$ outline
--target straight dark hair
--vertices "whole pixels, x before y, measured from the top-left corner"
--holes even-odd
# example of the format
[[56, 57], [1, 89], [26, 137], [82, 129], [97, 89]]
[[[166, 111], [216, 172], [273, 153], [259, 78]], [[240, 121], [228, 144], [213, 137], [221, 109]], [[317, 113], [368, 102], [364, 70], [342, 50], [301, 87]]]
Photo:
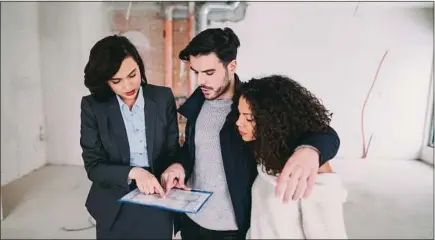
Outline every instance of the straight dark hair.
[[211, 28], [203, 31], [196, 35], [182, 51], [180, 51], [179, 56], [180, 60], [189, 61], [190, 56], [207, 55], [211, 53], [215, 53], [225, 67], [233, 60], [237, 58], [237, 50], [240, 45], [239, 39], [236, 35], [231, 28]]
[[89, 59], [84, 69], [84, 83], [91, 93], [93, 95], [100, 101], [105, 101], [115, 94], [107, 83], [118, 71], [124, 59], [131, 56], [138, 65], [142, 80], [140, 85], [145, 86], [147, 83], [143, 62], [136, 48], [125, 36], [113, 35], [104, 38], [98, 41], [91, 49]]

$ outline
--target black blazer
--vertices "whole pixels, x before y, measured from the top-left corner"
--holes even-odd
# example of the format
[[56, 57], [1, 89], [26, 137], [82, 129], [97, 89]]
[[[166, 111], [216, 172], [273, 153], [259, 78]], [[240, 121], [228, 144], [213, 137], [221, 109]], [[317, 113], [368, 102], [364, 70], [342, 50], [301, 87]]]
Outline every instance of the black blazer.
[[[132, 168], [129, 164], [130, 154], [127, 134], [116, 95], [105, 102], [99, 102], [91, 94], [82, 98], [81, 105], [81, 133], [80, 142], [85, 169], [88, 177], [93, 182], [86, 201], [88, 211], [100, 226], [111, 227], [116, 217], [121, 204], [116, 201], [130, 191], [128, 183], [128, 174]], [[171, 89], [148, 84], [142, 87], [145, 104], [145, 115], [147, 150], [152, 173], [159, 179], [162, 173], [174, 159], [175, 155], [179, 148], [178, 139], [179, 135], [175, 100]]]
[[[228, 188], [235, 214], [236, 220], [239, 230], [245, 233], [249, 229], [251, 210], [251, 188], [257, 174], [256, 162], [251, 148], [242, 139], [237, 129], [236, 122], [239, 115], [238, 108], [239, 92], [238, 90], [242, 84], [236, 74], [235, 94], [233, 100], [232, 109], [228, 115], [220, 133], [221, 150]], [[180, 114], [187, 118], [185, 134], [185, 142], [179, 154], [175, 161], [183, 165], [186, 172], [186, 181], [191, 176], [195, 161], [195, 127], [196, 121], [205, 99], [199, 87], [186, 101], [178, 110]], [[335, 131], [330, 126], [326, 132], [308, 132], [299, 140], [298, 144], [295, 148], [300, 145], [310, 145], [318, 149], [321, 153], [319, 163], [321, 165], [334, 157], [338, 151], [340, 143], [340, 139]], [[180, 219], [178, 215], [175, 224], [175, 232], [180, 231]]]

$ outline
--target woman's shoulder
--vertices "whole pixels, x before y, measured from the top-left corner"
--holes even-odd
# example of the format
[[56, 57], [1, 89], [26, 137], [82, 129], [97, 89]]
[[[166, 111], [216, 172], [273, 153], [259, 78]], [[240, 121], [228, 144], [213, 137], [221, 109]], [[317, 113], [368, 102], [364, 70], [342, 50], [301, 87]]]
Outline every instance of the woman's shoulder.
[[98, 108], [100, 105], [104, 105], [105, 103], [109, 102], [109, 100], [103, 101], [100, 100], [92, 94], [89, 94], [82, 97], [81, 102], [82, 107], [86, 107], [94, 109], [94, 108]]
[[89, 107], [93, 105], [98, 102], [95, 96], [91, 94], [87, 94], [89, 95], [82, 96], [81, 103], [82, 107], [85, 106], [89, 106]]

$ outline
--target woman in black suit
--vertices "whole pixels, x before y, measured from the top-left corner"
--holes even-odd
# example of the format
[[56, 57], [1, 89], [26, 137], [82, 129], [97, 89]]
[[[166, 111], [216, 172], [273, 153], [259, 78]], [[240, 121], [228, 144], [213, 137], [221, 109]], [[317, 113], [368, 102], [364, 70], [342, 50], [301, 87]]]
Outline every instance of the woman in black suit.
[[127, 38], [115, 35], [107, 37], [96, 43], [90, 52], [89, 60], [85, 68], [85, 86], [90, 90], [91, 94], [82, 98], [81, 105], [81, 133], [80, 144], [83, 150], [82, 155], [86, 172], [92, 183], [86, 202], [88, 211], [96, 221], [97, 239], [115, 238], [120, 239], [171, 239], [173, 231], [172, 213], [165, 210], [132, 204], [121, 204], [116, 201], [136, 187], [145, 194], [164, 194], [159, 182], [160, 176], [173, 159], [179, 147], [177, 118], [175, 101], [172, 91], [168, 88], [147, 84], [142, 60], [137, 50]]

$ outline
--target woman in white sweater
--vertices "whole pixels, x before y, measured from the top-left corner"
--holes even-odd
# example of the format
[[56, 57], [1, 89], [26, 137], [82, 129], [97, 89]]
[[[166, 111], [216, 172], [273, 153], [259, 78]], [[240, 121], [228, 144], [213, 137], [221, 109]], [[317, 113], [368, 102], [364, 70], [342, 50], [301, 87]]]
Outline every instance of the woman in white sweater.
[[237, 125], [243, 140], [251, 143], [258, 166], [258, 175], [252, 187], [251, 227], [247, 234], [247, 239], [343, 239], [347, 238], [343, 216], [343, 204], [348, 194], [338, 175], [332, 171], [329, 163], [320, 166], [314, 187], [310, 198], [297, 200], [289, 203], [284, 203], [281, 198], [275, 196], [276, 178], [282, 170], [286, 159], [298, 147], [294, 145], [303, 134], [312, 131], [321, 131], [326, 130], [331, 119], [329, 113], [316, 97], [298, 83], [286, 77], [274, 75], [268, 77], [252, 80], [242, 86], [238, 108], [240, 113]]

